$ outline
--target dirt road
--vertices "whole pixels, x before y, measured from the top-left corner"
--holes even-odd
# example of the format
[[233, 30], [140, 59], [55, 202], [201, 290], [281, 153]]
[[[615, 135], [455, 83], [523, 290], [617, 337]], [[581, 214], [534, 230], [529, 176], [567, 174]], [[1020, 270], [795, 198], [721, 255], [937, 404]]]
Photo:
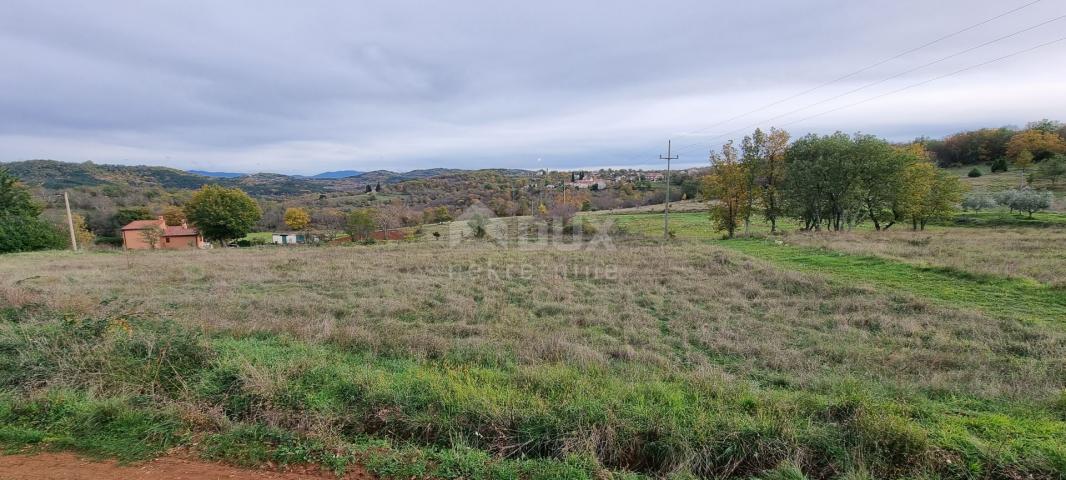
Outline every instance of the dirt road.
[[[42, 453], [31, 455], [0, 455], [0, 480], [222, 480], [309, 480], [338, 479], [333, 474], [309, 471], [305, 473], [241, 469], [220, 464], [178, 457], [163, 457], [140, 464], [123, 466], [113, 461], [102, 461], [88, 460], [69, 453]], [[369, 480], [374, 477], [362, 471], [354, 471], [342, 478], [353, 480]]]

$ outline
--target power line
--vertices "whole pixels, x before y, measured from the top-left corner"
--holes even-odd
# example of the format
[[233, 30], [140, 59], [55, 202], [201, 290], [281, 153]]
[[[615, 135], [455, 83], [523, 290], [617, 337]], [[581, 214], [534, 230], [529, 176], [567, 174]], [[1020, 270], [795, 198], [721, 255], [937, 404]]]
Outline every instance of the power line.
[[[1048, 24], [1064, 19], [1066, 15], [1062, 15], [1005, 35], [962, 50], [879, 80], [874, 81], [844, 92], [763, 120], [713, 137], [709, 140], [714, 140], [747, 130], [764, 124], [829, 102], [868, 88], [905, 75], [921, 69], [973, 51], [1035, 29]], [[678, 152], [686, 152], [692, 148], [703, 144], [701, 141], [683, 146]]]
[[999, 57], [977, 64], [919, 82], [863, 100], [824, 111], [810, 116], [782, 124], [782, 126], [798, 123], [841, 110], [859, 105], [913, 88], [946, 78], [977, 68], [1009, 58], [1061, 42], [1066, 41], [1066, 36], [1054, 40], [1040, 44]]
[[872, 69], [945, 40], [956, 36], [1031, 6], [1044, 0], [1035, 0], [971, 25], [928, 42], [879, 61], [808, 89], [762, 106], [758, 108], [721, 121], [694, 132], [705, 131], [729, 122], [766, 109], [805, 95]]
[[[702, 132], [764, 110], [823, 88], [900, 58], [971, 30], [1012, 14], [1036, 4], [1044, 0], [1034, 0], [1024, 4], [947, 34], [918, 46], [909, 49], [836, 78], [792, 95], [718, 122], [703, 128], [693, 131], [693, 133]], [[645, 155], [641, 154], [630, 158], [632, 160]]]

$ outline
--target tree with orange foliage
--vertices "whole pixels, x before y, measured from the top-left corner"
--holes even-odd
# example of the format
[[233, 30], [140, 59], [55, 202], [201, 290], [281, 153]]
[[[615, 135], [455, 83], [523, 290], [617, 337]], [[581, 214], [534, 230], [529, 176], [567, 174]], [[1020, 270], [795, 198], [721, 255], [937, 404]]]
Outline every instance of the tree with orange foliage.
[[1047, 132], [1035, 129], [1031, 129], [1015, 134], [1008, 143], [1007, 148], [1007, 156], [1012, 160], [1017, 161], [1022, 152], [1027, 151], [1032, 154], [1034, 161], [1038, 162], [1046, 159], [1058, 154], [1066, 153], [1066, 141], [1056, 133], [1052, 132]]

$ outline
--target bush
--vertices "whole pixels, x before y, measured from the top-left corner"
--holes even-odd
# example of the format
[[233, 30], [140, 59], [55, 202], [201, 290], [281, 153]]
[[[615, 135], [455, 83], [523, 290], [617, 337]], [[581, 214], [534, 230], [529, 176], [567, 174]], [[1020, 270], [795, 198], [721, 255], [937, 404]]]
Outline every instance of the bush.
[[123, 247], [123, 240], [121, 237], [103, 236], [97, 236], [94, 241], [96, 245], [103, 246], [109, 246], [119, 248]]
[[979, 177], [983, 175], [980, 169], [976, 167], [975, 167], [969, 171], [968, 176], [968, 177], [973, 178]]
[[68, 241], [57, 228], [40, 218], [20, 215], [6, 215], [0, 217], [0, 254], [5, 253], [54, 249], [62, 249], [68, 247]]
[[964, 210], [970, 210], [978, 212], [984, 209], [989, 209], [994, 208], [998, 205], [996, 198], [988, 194], [969, 194], [963, 201], [961, 205]]
[[1006, 158], [999, 158], [992, 163], [991, 168], [992, 173], [1004, 172], [1008, 171], [1008, 162]]

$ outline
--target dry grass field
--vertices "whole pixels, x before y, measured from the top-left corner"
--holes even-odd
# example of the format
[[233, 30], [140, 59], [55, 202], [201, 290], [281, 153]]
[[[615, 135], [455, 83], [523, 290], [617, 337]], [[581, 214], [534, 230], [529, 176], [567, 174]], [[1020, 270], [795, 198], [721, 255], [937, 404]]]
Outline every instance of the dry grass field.
[[[570, 478], [635, 477], [892, 478], [1057, 477], [1066, 467], [1066, 329], [1061, 321], [1031, 321], [897, 289], [875, 277], [858, 283], [742, 253], [727, 243], [684, 242], [663, 246], [636, 238], [618, 238], [613, 248], [515, 249], [479, 242], [451, 246], [435, 241], [322, 248], [261, 248], [182, 252], [19, 254], [0, 260], [1, 347], [0, 380], [7, 390], [0, 403], [0, 442], [10, 445], [58, 446], [136, 460], [175, 445], [195, 445], [202, 456], [242, 464], [314, 462], [339, 470], [354, 462], [389, 478]], [[871, 245], [856, 253], [939, 258], [934, 240], [915, 252], [855, 235], [849, 242]], [[1037, 262], [987, 267], [990, 272], [1054, 280]], [[1057, 250], [1043, 245], [1035, 251], [1053, 259]]]

